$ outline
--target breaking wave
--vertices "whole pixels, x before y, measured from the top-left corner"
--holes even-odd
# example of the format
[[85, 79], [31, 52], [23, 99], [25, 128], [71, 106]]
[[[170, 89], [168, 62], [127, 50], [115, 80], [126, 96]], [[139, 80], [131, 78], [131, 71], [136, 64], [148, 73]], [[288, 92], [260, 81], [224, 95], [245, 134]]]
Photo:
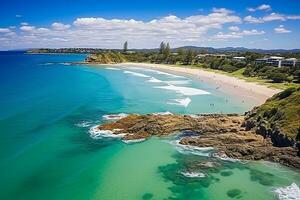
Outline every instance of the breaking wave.
[[95, 126], [93, 127], [89, 130], [89, 132], [90, 136], [94, 139], [109, 138], [121, 138], [127, 134], [114, 134], [113, 131], [109, 130], [99, 130], [97, 127], [99, 126]]
[[277, 197], [281, 200], [299, 200], [300, 198], [300, 189], [296, 183], [292, 183], [290, 186], [283, 187], [277, 188], [274, 192], [279, 196]]
[[185, 154], [189, 154], [203, 156], [210, 156], [212, 152], [215, 149], [212, 147], [199, 147], [188, 145], [183, 145], [178, 142], [181, 140], [176, 140], [169, 142], [176, 147], [174, 148], [180, 153]]
[[174, 99], [173, 102], [168, 102], [168, 104], [180, 105], [181, 106], [188, 107], [188, 106], [192, 100], [190, 98], [186, 98], [184, 99]]
[[127, 140], [123, 140], [121, 141], [127, 144], [138, 143], [142, 142], [146, 140], [145, 138], [141, 138], [143, 139], [139, 139]]
[[124, 71], [124, 73], [133, 75], [138, 77], [142, 77], [149, 78], [150, 76], [140, 73], [129, 71], [125, 70], [127, 71]]
[[121, 70], [119, 68], [111, 67], [107, 67], [104, 69], [115, 70]]
[[120, 113], [118, 114], [113, 114], [107, 115], [103, 115], [103, 119], [108, 120], [118, 120], [124, 118], [128, 116], [128, 114], [124, 113]]
[[155, 88], [165, 89], [168, 90], [175, 91], [177, 93], [188, 96], [203, 95], [210, 94], [209, 92], [202, 90], [194, 88], [188, 87], [177, 86], [169, 84], [170, 85], [164, 86], [156, 86]]
[[153, 113], [153, 115], [172, 115], [174, 114], [168, 111], [164, 112], [161, 112]]
[[182, 175], [189, 178], [201, 178], [205, 177], [205, 174], [200, 172], [181, 172]]

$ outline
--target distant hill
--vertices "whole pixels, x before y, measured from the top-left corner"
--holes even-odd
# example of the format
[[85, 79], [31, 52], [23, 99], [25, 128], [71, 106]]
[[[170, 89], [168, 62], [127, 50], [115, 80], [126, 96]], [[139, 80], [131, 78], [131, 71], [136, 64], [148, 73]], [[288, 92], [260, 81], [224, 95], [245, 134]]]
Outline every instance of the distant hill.
[[[235, 52], [233, 53], [240, 52], [247, 52], [266, 53], [270, 54], [279, 53], [300, 53], [300, 49], [272, 49], [268, 50], [260, 49], [252, 49], [241, 47], [233, 47], [217, 48], [209, 47], [187, 46], [181, 46], [183, 47], [172, 48], [171, 51], [176, 52], [180, 49], [198, 51], [196, 52], [215, 53], [226, 53]], [[42, 49], [31, 49], [26, 51], [29, 53], [96, 53], [108, 51], [112, 50], [113, 51], [123, 51], [120, 49], [112, 49], [90, 48], [56, 48], [58, 49], [50, 48], [44, 48]], [[156, 52], [160, 50], [157, 48], [148, 49], [144, 48], [146, 49], [130, 49], [131, 51], [140, 52]]]
[[188, 46], [182, 46], [184, 47], [180, 47], [172, 49], [173, 51], [177, 51], [179, 49], [186, 49], [184, 50], [190, 49], [196, 51], [203, 51], [208, 53], [227, 52], [248, 52], [265, 53], [300, 53], [300, 49], [289, 49], [291, 50], [285, 49], [272, 49], [268, 50], [260, 49], [252, 49], [241, 47], [230, 47], [220, 48], [206, 47]]

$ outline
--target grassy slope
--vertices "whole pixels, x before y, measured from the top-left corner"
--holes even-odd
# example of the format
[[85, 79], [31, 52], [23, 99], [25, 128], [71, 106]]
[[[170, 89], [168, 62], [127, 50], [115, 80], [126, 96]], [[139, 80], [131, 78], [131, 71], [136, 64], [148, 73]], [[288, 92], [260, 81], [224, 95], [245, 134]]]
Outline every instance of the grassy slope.
[[107, 52], [105, 53], [101, 53], [93, 54], [89, 55], [87, 59], [85, 60], [88, 62], [93, 62], [97, 63], [106, 64], [119, 63], [126, 62], [126, 60], [124, 56], [122, 54], [118, 53], [111, 52]]
[[300, 87], [296, 88], [290, 88], [282, 92], [275, 95], [269, 99], [262, 105], [257, 109], [255, 116], [251, 117], [253, 119], [257, 121], [262, 121], [262, 120], [266, 121], [269, 127], [274, 126], [279, 127], [280, 132], [284, 134], [289, 138], [295, 140], [299, 140], [300, 134]]

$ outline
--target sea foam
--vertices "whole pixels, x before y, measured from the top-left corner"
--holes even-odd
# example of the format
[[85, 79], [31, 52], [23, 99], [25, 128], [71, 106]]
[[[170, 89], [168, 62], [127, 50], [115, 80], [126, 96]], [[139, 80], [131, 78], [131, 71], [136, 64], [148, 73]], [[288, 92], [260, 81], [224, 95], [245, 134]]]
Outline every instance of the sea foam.
[[168, 104], [180, 105], [181, 106], [188, 107], [189, 103], [190, 105], [191, 99], [190, 98], [186, 98], [184, 99], [176, 99], [172, 100], [175, 102], [168, 102]]
[[154, 115], [172, 115], [174, 114], [168, 111], [164, 112], [158, 112], [152, 114]]
[[143, 68], [142, 70], [151, 72], [163, 75], [165, 75], [178, 78], [185, 78], [185, 77], [173, 74], [167, 73], [162, 71], [150, 69], [147, 69]]
[[147, 81], [150, 82], [155, 83], [159, 83], [164, 82], [160, 80], [153, 77], [152, 77]]
[[277, 194], [279, 199], [282, 200], [300, 200], [300, 189], [296, 183], [293, 183], [289, 186], [277, 188], [274, 192]]
[[104, 69], [115, 70], [121, 70], [119, 68], [107, 67]]
[[201, 178], [205, 177], [205, 174], [200, 172], [181, 172], [182, 175], [189, 178]]
[[203, 90], [198, 89], [189, 87], [185, 87], [177, 86], [170, 84], [166, 85], [168, 86], [158, 86], [154, 87], [157, 88], [169, 90], [175, 91], [177, 93], [188, 96], [203, 95], [210, 94], [210, 93]]
[[189, 154], [203, 156], [210, 156], [212, 152], [215, 149], [212, 147], [199, 147], [188, 145], [183, 145], [178, 142], [181, 140], [177, 140], [169, 142], [176, 147], [174, 148], [180, 153], [185, 154]]
[[129, 71], [125, 70], [127, 71], [124, 71], [124, 73], [133, 75], [138, 77], [142, 77], [149, 78], [150, 76], [140, 73]]
[[118, 120], [124, 118], [128, 116], [128, 114], [124, 113], [120, 113], [118, 114], [113, 114], [107, 115], [103, 115], [103, 119], [108, 120]]
[[139, 139], [127, 140], [123, 140], [121, 141], [127, 144], [138, 143], [142, 142], [146, 140], [145, 138], [141, 138], [143, 139]]
[[166, 81], [167, 84], [180, 85], [184, 84], [188, 84], [191, 82], [188, 80], [175, 80], [171, 81]]
[[82, 121], [80, 122], [76, 124], [74, 124], [78, 127], [82, 127], [82, 128], [86, 127], [90, 127], [92, 124], [92, 122], [90, 121]]
[[97, 127], [99, 126], [96, 126], [92, 127], [89, 131], [90, 135], [93, 139], [110, 138], [121, 138], [127, 134], [114, 134], [113, 131], [109, 130], [99, 130]]

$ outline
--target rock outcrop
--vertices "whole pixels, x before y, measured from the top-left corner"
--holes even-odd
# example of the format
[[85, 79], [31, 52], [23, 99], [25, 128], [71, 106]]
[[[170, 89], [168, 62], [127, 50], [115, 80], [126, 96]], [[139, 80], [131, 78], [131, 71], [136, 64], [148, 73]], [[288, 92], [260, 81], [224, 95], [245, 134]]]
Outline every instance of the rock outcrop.
[[125, 56], [120, 53], [116, 52], [103, 52], [101, 53], [97, 53], [91, 54], [86, 58], [85, 63], [96, 64], [113, 64], [126, 62]]
[[202, 147], [214, 147], [220, 156], [226, 155], [231, 158], [250, 160], [267, 160], [281, 163], [285, 165], [300, 168], [300, 159], [297, 155], [297, 149], [291, 146], [287, 147], [278, 147], [274, 146], [272, 140], [259, 134], [256, 134], [254, 129], [249, 129], [245, 127], [244, 116], [232, 114], [233, 115], [222, 115], [217, 114], [192, 116], [186, 115], [139, 115], [133, 114], [114, 122], [98, 126], [98, 129], [103, 130], [109, 130], [116, 134], [126, 134], [123, 138], [125, 140], [133, 140], [147, 138], [154, 135], [157, 136], [163, 136], [183, 131], [192, 131], [199, 134], [197, 136], [189, 137], [185, 137], [180, 140], [180, 144]]

